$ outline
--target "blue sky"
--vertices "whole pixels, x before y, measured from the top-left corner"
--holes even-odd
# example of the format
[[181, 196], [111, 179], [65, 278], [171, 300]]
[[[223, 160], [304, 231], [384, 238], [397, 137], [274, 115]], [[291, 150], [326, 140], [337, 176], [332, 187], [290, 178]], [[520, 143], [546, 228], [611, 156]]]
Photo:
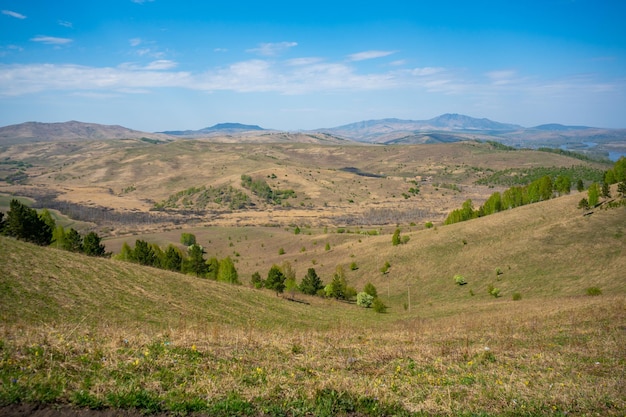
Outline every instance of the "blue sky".
[[527, 126], [554, 123], [626, 128], [626, 0], [581, 0], [365, 1], [317, 0], [285, 1], [99, 0], [0, 0], [0, 126], [30, 121], [55, 122], [71, 120], [120, 125], [144, 131], [198, 129], [222, 122], [237, 122], [284, 130], [314, 129], [379, 118], [428, 119], [444, 113], [458, 113]]

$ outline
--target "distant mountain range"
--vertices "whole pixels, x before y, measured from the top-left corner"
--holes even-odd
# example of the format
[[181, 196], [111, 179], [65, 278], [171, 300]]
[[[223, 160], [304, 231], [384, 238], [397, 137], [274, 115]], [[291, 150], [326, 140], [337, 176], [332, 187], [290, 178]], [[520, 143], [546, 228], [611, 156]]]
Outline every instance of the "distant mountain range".
[[157, 141], [166, 141], [186, 138], [190, 139], [205, 138], [212, 141], [231, 142], [297, 142], [340, 143], [348, 141], [377, 144], [406, 144], [447, 143], [468, 140], [492, 140], [513, 146], [534, 148], [542, 146], [583, 150], [587, 147], [603, 144], [621, 148], [626, 147], [626, 129], [607, 129], [584, 126], [569, 126], [558, 124], [548, 124], [527, 128], [519, 125], [499, 122], [484, 118], [478, 118], [457, 114], [444, 114], [428, 120], [405, 120], [392, 118], [357, 122], [337, 127], [295, 132], [283, 132], [265, 129], [259, 126], [236, 123], [221, 123], [198, 130], [182, 130], [151, 133], [138, 131], [123, 127], [73, 121], [62, 123], [47, 123], [29, 122], [0, 128], [0, 144], [9, 144], [30, 142], [117, 139], [139, 139]]
[[75, 121], [58, 123], [51, 123], [29, 122], [0, 128], [0, 143], [5, 145], [17, 143], [69, 141], [115, 139], [145, 139], [161, 141], [171, 140], [171, 138], [163, 134], [143, 132], [126, 128], [118, 125], [105, 125], [90, 123], [86, 123]]
[[267, 130], [255, 125], [249, 125], [237, 123], [220, 123], [215, 125], [198, 130], [170, 131], [158, 132], [160, 133], [175, 136], [192, 136], [197, 137], [201, 136], [225, 134], [237, 134], [245, 132], [257, 132]]

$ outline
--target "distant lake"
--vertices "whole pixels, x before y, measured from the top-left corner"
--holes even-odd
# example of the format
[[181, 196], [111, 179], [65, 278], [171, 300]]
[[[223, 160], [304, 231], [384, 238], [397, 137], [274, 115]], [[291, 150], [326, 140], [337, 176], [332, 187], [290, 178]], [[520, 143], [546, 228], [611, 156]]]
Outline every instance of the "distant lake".
[[621, 157], [626, 157], [626, 153], [622, 152], [609, 151], [608, 154], [610, 156], [608, 156], [611, 161], [616, 161]]

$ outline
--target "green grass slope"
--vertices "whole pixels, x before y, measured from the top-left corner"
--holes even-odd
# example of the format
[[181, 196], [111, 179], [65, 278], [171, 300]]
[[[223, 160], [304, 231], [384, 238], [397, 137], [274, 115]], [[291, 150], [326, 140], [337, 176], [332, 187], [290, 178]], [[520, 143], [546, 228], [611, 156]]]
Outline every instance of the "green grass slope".
[[[348, 282], [358, 288], [372, 280], [391, 309], [384, 316], [344, 303], [299, 296], [310, 304], [288, 301], [270, 292], [225, 284], [106, 259], [95, 259], [0, 237], [0, 406], [23, 403], [69, 404], [76, 407], [137, 409], [142, 412], [201, 413], [219, 415], [623, 415], [626, 410], [624, 395], [626, 364], [625, 208], [597, 209], [588, 217], [574, 207], [581, 195], [572, 195], [463, 223], [419, 231], [403, 231], [411, 238], [405, 245], [391, 246], [391, 235], [366, 237], [348, 233], [337, 235], [320, 268], [326, 281], [334, 266], [356, 260], [360, 269], [348, 272]], [[263, 270], [281, 255], [242, 251], [239, 266]], [[284, 231], [284, 239], [320, 239]], [[498, 299], [486, 292], [490, 284], [502, 289]], [[469, 284], [457, 287], [453, 274], [462, 274]], [[392, 265], [385, 276], [378, 270], [385, 259]], [[601, 296], [587, 296], [587, 287], [599, 287]], [[308, 250], [293, 265], [307, 265], [307, 258]], [[522, 300], [514, 301], [511, 294], [519, 293]]]

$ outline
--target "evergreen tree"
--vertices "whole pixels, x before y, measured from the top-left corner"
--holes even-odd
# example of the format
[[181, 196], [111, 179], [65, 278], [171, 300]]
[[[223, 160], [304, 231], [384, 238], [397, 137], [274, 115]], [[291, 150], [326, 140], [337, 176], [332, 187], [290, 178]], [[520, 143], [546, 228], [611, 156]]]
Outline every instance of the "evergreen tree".
[[45, 246], [50, 244], [52, 240], [52, 230], [48, 224], [40, 218], [35, 210], [28, 207], [15, 198], [10, 203], [10, 208], [7, 213], [7, 217], [3, 224], [3, 234], [22, 240]]
[[399, 245], [401, 242], [400, 234], [401, 232], [399, 228], [396, 228], [392, 237], [392, 245], [395, 246]]
[[91, 256], [102, 257], [106, 256], [105, 246], [101, 243], [101, 239], [97, 233], [92, 231], [86, 235], [83, 241], [83, 250], [86, 255]]
[[601, 196], [604, 198], [610, 198], [611, 196], [609, 184], [607, 182], [603, 182], [601, 190]]
[[133, 260], [138, 263], [142, 265], [151, 266], [156, 266], [156, 262], [157, 260], [154, 252], [151, 246], [146, 242], [142, 240], [136, 240], [135, 247], [133, 251]]
[[312, 295], [317, 295], [318, 291], [324, 288], [324, 284], [322, 282], [320, 278], [317, 274], [314, 268], [308, 268], [307, 274], [302, 280], [300, 286], [300, 291], [305, 294]]
[[232, 259], [228, 256], [220, 261], [219, 266], [217, 277], [218, 281], [226, 282], [234, 284], [239, 284], [238, 275]]
[[186, 273], [192, 273], [200, 277], [204, 277], [208, 271], [208, 266], [204, 257], [205, 252], [202, 246], [195, 244], [188, 247], [188, 255], [187, 259], [183, 263], [182, 270]]
[[64, 243], [62, 249], [73, 252], [83, 252], [83, 239], [79, 232], [72, 228], [65, 234]]
[[285, 277], [279, 266], [273, 265], [268, 272], [267, 280], [266, 278], [265, 283], [265, 287], [275, 291], [277, 295], [283, 292], [285, 288]]
[[333, 298], [340, 299], [346, 299], [347, 281], [346, 283], [345, 272], [342, 266], [338, 265], [336, 268], [336, 271], [330, 284], [330, 292], [329, 296]]
[[368, 294], [374, 298], [376, 298], [378, 297], [377, 290], [374, 285], [368, 282], [365, 286], [363, 292], [364, 292]]
[[577, 184], [577, 191], [580, 192], [584, 191], [584, 184], [582, 179], [578, 179]]
[[261, 276], [258, 271], [254, 273], [253, 273], [251, 277], [251, 281], [250, 281], [254, 288], [259, 289], [264, 287], [265, 283], [261, 277]]
[[621, 197], [626, 197], [626, 180], [619, 182], [617, 188], [618, 192], [623, 196]]
[[175, 245], [170, 244], [167, 248], [164, 254], [163, 260], [161, 265], [163, 269], [180, 272], [182, 268], [183, 256], [179, 249], [174, 246]]

